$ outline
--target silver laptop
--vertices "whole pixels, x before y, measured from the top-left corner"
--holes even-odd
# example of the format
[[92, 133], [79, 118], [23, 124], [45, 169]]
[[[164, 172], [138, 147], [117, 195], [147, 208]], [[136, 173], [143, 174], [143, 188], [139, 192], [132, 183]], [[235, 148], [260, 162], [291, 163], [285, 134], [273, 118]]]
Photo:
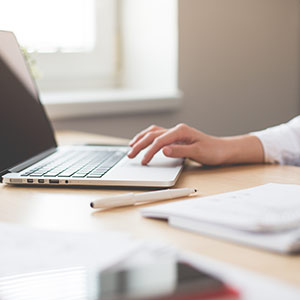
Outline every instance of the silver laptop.
[[133, 160], [127, 158], [128, 146], [94, 145], [77, 145], [58, 147], [55, 139], [53, 130], [40, 101], [35, 83], [31, 76], [14, 35], [10, 32], [0, 30], [0, 139], [1, 143], [0, 152], [0, 175], [3, 182], [7, 184], [22, 185], [62, 185], [79, 186], [83, 185], [102, 186], [117, 186], [166, 187], [173, 186], [178, 178], [183, 166], [183, 159], [166, 158], [162, 153], [158, 153], [148, 166], [142, 166], [140, 162], [143, 152]]

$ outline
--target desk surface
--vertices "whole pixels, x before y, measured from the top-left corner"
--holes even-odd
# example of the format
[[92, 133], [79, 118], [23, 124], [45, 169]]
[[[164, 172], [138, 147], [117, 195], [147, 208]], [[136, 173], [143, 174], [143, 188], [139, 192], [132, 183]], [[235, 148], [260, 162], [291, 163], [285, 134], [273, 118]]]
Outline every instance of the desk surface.
[[[93, 211], [89, 206], [90, 201], [95, 199], [102, 195], [110, 195], [120, 193], [123, 189], [87, 188], [77, 188], [13, 187], [0, 184], [0, 221], [22, 224], [33, 227], [47, 229], [81, 231], [94, 231], [109, 230], [126, 231], [132, 233], [135, 237], [140, 238], [164, 240], [181, 249], [190, 251], [226, 262], [276, 278], [300, 286], [300, 256], [286, 256], [268, 252], [176, 229], [168, 226], [167, 222], [142, 218], [139, 213], [137, 207], [130, 207], [104, 211]], [[300, 183], [300, 167], [265, 165], [255, 165], [215, 168], [204, 169], [190, 162], [180, 177], [176, 187], [194, 187], [198, 189], [199, 195], [203, 196], [246, 188], [270, 182], [285, 183]], [[62, 132], [57, 135], [59, 144], [89, 143], [121, 143], [125, 141], [123, 140], [82, 133], [68, 132]]]

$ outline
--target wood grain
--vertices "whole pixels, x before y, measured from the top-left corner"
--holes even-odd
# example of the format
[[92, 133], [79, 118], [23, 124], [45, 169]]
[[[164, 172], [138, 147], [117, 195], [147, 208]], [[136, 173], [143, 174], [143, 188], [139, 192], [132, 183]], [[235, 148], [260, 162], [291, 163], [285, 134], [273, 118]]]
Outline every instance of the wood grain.
[[[21, 224], [32, 227], [65, 231], [92, 231], [113, 230], [129, 232], [137, 238], [163, 240], [181, 249], [190, 251], [239, 266], [254, 271], [300, 286], [300, 255], [286, 256], [240, 245], [206, 236], [180, 230], [168, 226], [167, 222], [142, 218], [139, 212], [139, 206], [102, 211], [93, 211], [89, 206], [90, 201], [98, 198], [99, 196], [117, 194], [128, 190], [120, 188], [73, 188], [17, 187], [0, 184], [0, 221]], [[198, 195], [203, 196], [246, 188], [270, 182], [283, 183], [300, 183], [300, 167], [269, 165], [248, 165], [213, 168], [204, 168], [192, 162], [187, 162], [185, 169], [175, 187], [193, 187], [198, 189]], [[60, 144], [89, 143], [128, 143], [125, 140], [76, 132], [61, 132], [56, 135]]]

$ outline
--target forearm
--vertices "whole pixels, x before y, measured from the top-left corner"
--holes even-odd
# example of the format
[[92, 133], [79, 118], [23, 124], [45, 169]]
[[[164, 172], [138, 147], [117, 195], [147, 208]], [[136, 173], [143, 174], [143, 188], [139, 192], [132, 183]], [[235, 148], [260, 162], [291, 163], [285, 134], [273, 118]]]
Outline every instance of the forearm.
[[224, 154], [223, 160], [224, 164], [229, 164], [252, 163], [264, 163], [264, 150], [261, 141], [256, 136], [250, 135], [240, 135], [242, 136], [228, 137], [221, 138], [223, 146], [224, 151], [223, 156]]

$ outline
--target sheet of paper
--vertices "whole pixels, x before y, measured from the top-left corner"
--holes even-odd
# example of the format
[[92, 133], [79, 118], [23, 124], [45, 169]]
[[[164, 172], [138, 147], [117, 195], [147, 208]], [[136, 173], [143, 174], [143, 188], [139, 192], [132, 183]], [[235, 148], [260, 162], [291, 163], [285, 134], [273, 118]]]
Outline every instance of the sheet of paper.
[[215, 224], [223, 225], [237, 229], [248, 231], [261, 232], [274, 232], [282, 230], [296, 229], [300, 227], [300, 185], [280, 184], [271, 183], [252, 188], [226, 193], [180, 201], [163, 205], [159, 205], [142, 209], [142, 214], [151, 217], [152, 213], [155, 218], [155, 213], [163, 215], [167, 217], [179, 217]]
[[115, 264], [131, 255], [141, 247], [141, 242], [132, 239], [126, 234], [113, 232], [87, 233], [58, 232], [54, 231], [39, 230], [14, 224], [0, 223], [0, 276], [42, 271], [57, 269], [79, 267], [83, 266], [96, 268], [100, 271], [105, 268]]
[[164, 244], [154, 244], [144, 241], [138, 241], [132, 238], [128, 234], [113, 232], [85, 233], [60, 232], [41, 230], [5, 223], [0, 223], [0, 300], [35, 300], [80, 299], [84, 300], [99, 299], [98, 294], [101, 289], [99, 278], [99, 273], [109, 267], [117, 268], [129, 259], [144, 253], [143, 262], [150, 261], [146, 258], [150, 252], [150, 258], [154, 256], [162, 259], [170, 257], [168, 247]]

